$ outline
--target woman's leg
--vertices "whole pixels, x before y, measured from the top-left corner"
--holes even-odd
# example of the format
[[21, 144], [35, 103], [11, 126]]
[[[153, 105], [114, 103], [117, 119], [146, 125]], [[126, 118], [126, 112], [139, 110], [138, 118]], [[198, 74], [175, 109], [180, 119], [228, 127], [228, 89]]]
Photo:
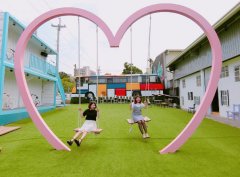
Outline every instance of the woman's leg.
[[138, 123], [138, 126], [141, 133], [144, 134], [142, 125], [141, 121], [136, 122]]
[[72, 139], [67, 141], [67, 143], [71, 146], [74, 140], [78, 138], [82, 132], [83, 131], [80, 131], [76, 132]]
[[141, 121], [141, 123], [145, 133], [147, 133], [147, 127], [145, 121]]
[[83, 131], [82, 135], [80, 139], [81, 142], [86, 136], [88, 132], [87, 131]]
[[73, 140], [78, 138], [83, 132], [82, 131], [78, 131], [73, 137]]
[[[78, 147], [79, 146], [81, 145], [81, 142], [86, 135], [87, 135], [87, 131], [81, 131], [81, 132], [80, 134], [77, 134], [73, 137], [76, 137], [76, 138], [74, 138], [74, 141]], [[78, 137], [80, 136], [81, 133], [82, 133], [82, 135], [80, 139], [75, 139]]]
[[142, 125], [145, 132], [145, 137], [143, 138], [150, 138], [150, 137], [147, 132], [147, 126], [145, 122], [146, 121], [142, 121]]

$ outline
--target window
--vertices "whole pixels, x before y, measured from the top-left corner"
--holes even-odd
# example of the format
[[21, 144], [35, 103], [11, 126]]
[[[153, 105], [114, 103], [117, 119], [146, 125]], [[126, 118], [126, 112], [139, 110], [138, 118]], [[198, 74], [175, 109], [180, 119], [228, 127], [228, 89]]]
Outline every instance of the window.
[[106, 83], [106, 79], [102, 78], [99, 78], [98, 81], [98, 83], [103, 83], [101, 84]]
[[184, 78], [182, 81], [182, 87], [185, 88], [186, 88], [186, 82]]
[[229, 106], [229, 91], [227, 90], [222, 90], [220, 91], [221, 95], [221, 105], [224, 105]]
[[235, 81], [237, 81], [235, 82], [240, 81], [240, 64], [238, 67], [237, 65], [234, 69]]
[[107, 78], [107, 83], [113, 83], [113, 78]]
[[188, 92], [188, 100], [193, 100], [193, 92]]
[[221, 73], [220, 78], [228, 77], [229, 75], [228, 66], [223, 66], [221, 70]]
[[194, 104], [199, 105], [200, 103], [200, 96], [194, 96]]
[[97, 80], [96, 77], [90, 77], [89, 79], [89, 83], [96, 83]]
[[148, 80], [147, 76], [142, 76], [142, 83], [146, 83]]
[[[128, 82], [137, 83], [138, 83], [138, 76], [131, 76], [133, 77], [130, 76], [127, 78]], [[132, 81], [131, 79], [132, 77]]]
[[116, 77], [114, 78], [113, 79], [113, 83], [126, 83], [127, 82], [127, 78], [125, 77]]
[[199, 75], [197, 76], [196, 77], [196, 86], [199, 87], [201, 86], [201, 76]]

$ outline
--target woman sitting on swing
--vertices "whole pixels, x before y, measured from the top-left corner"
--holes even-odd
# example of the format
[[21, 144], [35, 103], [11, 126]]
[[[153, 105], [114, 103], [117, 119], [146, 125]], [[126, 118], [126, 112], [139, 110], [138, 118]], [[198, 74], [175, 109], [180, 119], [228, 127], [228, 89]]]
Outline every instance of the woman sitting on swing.
[[[81, 117], [85, 117], [86, 115], [86, 119], [84, 123], [81, 128], [75, 129], [76, 133], [71, 140], [68, 140], [67, 143], [71, 146], [73, 142], [75, 142], [77, 146], [81, 146], [80, 145], [82, 141], [89, 132], [100, 133], [100, 131], [103, 129], [98, 129], [97, 127], [96, 118], [98, 117], [99, 111], [97, 108], [96, 103], [94, 102], [90, 102], [87, 109], [86, 109], [83, 113], [81, 108], [79, 108], [80, 114]], [[81, 133], [83, 135], [80, 137]]]
[[144, 138], [148, 138], [150, 137], [147, 132], [147, 128], [144, 118], [142, 114], [142, 108], [147, 107], [147, 103], [148, 104], [145, 100], [144, 105], [141, 101], [141, 100], [140, 96], [136, 96], [134, 99], [134, 101], [130, 104], [130, 108], [132, 111], [132, 118], [134, 122], [138, 123], [138, 126], [141, 133], [143, 137]]

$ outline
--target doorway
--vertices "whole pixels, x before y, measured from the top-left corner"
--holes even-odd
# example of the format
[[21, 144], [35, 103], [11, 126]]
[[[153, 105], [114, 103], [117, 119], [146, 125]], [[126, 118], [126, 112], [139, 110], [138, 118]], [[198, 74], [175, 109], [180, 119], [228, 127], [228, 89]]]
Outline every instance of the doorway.
[[217, 89], [214, 96], [211, 107], [212, 108], [212, 112], [214, 112], [218, 113], [219, 111], [219, 104], [218, 93], [218, 89]]

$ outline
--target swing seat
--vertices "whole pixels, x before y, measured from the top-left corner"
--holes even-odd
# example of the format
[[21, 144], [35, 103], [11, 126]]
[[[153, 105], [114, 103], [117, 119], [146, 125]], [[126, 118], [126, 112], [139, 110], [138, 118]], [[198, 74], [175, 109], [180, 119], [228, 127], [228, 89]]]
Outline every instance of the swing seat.
[[[135, 123], [133, 119], [127, 119], [127, 121], [129, 124], [133, 124], [137, 123], [136, 121]], [[145, 122], [148, 122], [152, 120], [150, 118], [145, 116], [144, 119]]]
[[[91, 132], [96, 134], [100, 134], [103, 129], [98, 128], [95, 130], [91, 131]], [[79, 131], [79, 128], [75, 128], [74, 131], [77, 132]]]

